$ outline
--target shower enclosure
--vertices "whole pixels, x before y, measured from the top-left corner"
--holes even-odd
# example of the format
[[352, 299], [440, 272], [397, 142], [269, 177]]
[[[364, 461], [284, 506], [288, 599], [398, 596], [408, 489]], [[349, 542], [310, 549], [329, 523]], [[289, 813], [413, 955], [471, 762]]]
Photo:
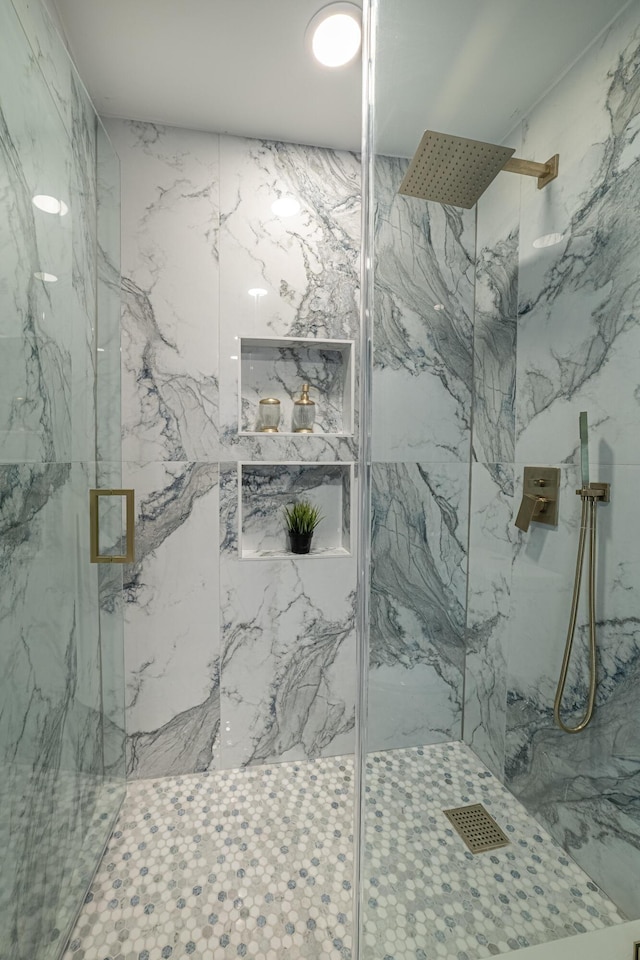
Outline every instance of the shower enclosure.
[[[369, 415], [371, 496], [370, 590], [367, 641], [360, 656], [366, 676], [361, 779], [360, 958], [474, 958], [500, 954], [639, 917], [640, 825], [636, 784], [640, 767], [637, 619], [637, 539], [631, 502], [638, 466], [635, 357], [640, 343], [636, 262], [638, 173], [636, 60], [640, 44], [640, 3], [602, 9], [601, 19], [573, 66], [559, 63], [554, 84], [530, 97], [497, 131], [479, 63], [499, 62], [507, 5], [455, 2], [446, 15], [440, 3], [381, 0], [371, 10], [369, 139], [365, 295], [372, 359]], [[598, 690], [592, 726], [573, 738], [553, 725], [554, 697], [569, 619], [580, 520], [578, 414], [588, 408], [592, 426], [592, 474], [612, 488], [611, 502], [599, 510], [598, 579]], [[411, 156], [428, 128], [501, 144], [538, 163], [560, 154], [560, 176], [539, 192], [534, 180], [499, 173], [472, 211], [400, 195]], [[526, 464], [558, 467], [561, 478], [559, 525], [520, 532], [514, 527]], [[482, 804], [506, 833], [509, 844], [478, 855], [458, 835], [444, 811]], [[565, 697], [566, 723], [579, 722], [589, 693], [589, 617], [581, 608]], [[479, 102], [470, 129], [459, 128], [464, 70], [467, 94]], [[423, 88], [408, 64], [439, 63], [435, 85]], [[521, 6], [508, 12], [526, 30], [527, 11]], [[455, 22], [457, 43], [446, 46]], [[475, 60], [460, 66], [473, 48]]]
[[[501, 128], [483, 129], [494, 115], [476, 109], [472, 129], [455, 128], [455, 106], [475, 96], [461, 81], [504, 57], [505, 30], [525, 38], [540, 7], [507, 0], [379, 0], [365, 3], [367, 96], [363, 164], [354, 153], [113, 119], [104, 122], [123, 163], [122, 225], [118, 159], [44, 11], [33, 0], [0, 0], [0, 346], [0, 461], [2, 840], [0, 956], [4, 960], [223, 960], [254, 955], [270, 960], [476, 960], [607, 928], [640, 917], [639, 741], [636, 492], [638, 478], [638, 209], [640, 1], [588, 0], [593, 32], [581, 29], [585, 0], [539, 1], [571, 21], [553, 71]], [[593, 476], [612, 487], [611, 502], [598, 509], [598, 693], [590, 727], [572, 738], [553, 725], [553, 705], [570, 608], [579, 521], [580, 458], [575, 425], [582, 410], [590, 412]], [[471, 211], [398, 194], [411, 156], [426, 128], [501, 144], [536, 163], [560, 154], [560, 175], [539, 192], [535, 180], [500, 174]], [[89, 563], [89, 491], [137, 486], [140, 519], [137, 556], [123, 586], [122, 565]], [[514, 526], [525, 465], [560, 470], [559, 524], [520, 531]], [[264, 394], [289, 404], [308, 381], [319, 408], [313, 436], [258, 434], [254, 414]], [[280, 509], [302, 492], [323, 507], [315, 556], [292, 558], [284, 545]], [[562, 715], [575, 724], [588, 694], [588, 620], [580, 612]], [[102, 516], [102, 532], [115, 553], [123, 553], [124, 528], [118, 507]], [[422, 89], [409, 68], [409, 53], [428, 63], [442, 47], [436, 80]], [[124, 686], [128, 686], [128, 790], [120, 826], [111, 829], [125, 793]], [[299, 199], [300, 214], [282, 222], [273, 212], [274, 196]], [[126, 325], [121, 411], [120, 297]], [[107, 842], [109, 846], [69, 940], [75, 917]], [[358, 189], [362, 169], [364, 214], [360, 233]], [[360, 254], [363, 308], [357, 312]]]
[[[124, 793], [122, 598], [122, 566], [89, 565], [89, 487], [120, 487], [119, 164], [68, 57], [37, 5], [0, 3], [0, 242], [2, 269], [0, 284], [0, 548], [2, 583], [0, 590], [0, 687], [1, 807], [0, 955], [7, 960], [57, 957], [66, 940], [106, 841]], [[102, 533], [119, 538], [119, 518], [112, 517]]]

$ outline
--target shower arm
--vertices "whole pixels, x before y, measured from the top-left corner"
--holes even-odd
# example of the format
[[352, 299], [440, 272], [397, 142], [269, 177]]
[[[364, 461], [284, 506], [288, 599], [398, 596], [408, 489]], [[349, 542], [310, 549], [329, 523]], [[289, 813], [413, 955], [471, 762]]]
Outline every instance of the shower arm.
[[504, 171], [526, 176], [535, 177], [538, 181], [538, 188], [541, 189], [558, 177], [559, 169], [559, 153], [551, 157], [545, 164], [514, 157], [508, 159], [503, 168]]

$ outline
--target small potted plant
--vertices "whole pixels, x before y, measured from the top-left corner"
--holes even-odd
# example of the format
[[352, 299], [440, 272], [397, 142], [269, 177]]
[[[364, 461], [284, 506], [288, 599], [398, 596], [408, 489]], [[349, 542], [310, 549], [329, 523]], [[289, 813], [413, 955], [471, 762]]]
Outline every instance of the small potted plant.
[[323, 519], [317, 507], [307, 500], [296, 501], [292, 506], [284, 507], [285, 520], [290, 541], [291, 551], [296, 554], [309, 554], [314, 530]]

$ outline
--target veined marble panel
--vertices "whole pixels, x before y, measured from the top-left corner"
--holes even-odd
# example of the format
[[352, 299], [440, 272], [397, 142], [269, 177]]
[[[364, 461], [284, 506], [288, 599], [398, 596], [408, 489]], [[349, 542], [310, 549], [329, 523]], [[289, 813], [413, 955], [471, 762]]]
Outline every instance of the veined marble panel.
[[1, 914], [0, 933], [3, 955], [18, 960], [34, 956], [53, 957], [59, 945], [54, 942], [72, 918], [82, 892], [82, 881], [73, 872], [81, 857], [92, 859], [89, 874], [100, 851], [101, 840], [87, 849], [85, 842], [94, 816], [103, 770], [97, 568], [88, 563], [88, 531], [87, 488], [95, 482], [92, 464], [1, 465], [2, 501], [0, 505], [0, 565], [3, 588], [0, 592], [0, 674], [2, 678], [0, 694], [3, 821], [11, 837], [3, 846], [6, 857], [4, 880], [0, 887]]
[[513, 467], [508, 464], [476, 464], [472, 464], [471, 514], [469, 548], [469, 580], [467, 600], [467, 647], [465, 665], [464, 739], [482, 761], [502, 778], [504, 768], [507, 682], [507, 665], [511, 632], [511, 578], [517, 531], [513, 526]]
[[[637, 258], [640, 139], [637, 134], [640, 99], [636, 79], [640, 42], [640, 9], [633, 3], [554, 90], [552, 102], [543, 101], [528, 119], [523, 136], [523, 153], [535, 160], [559, 151], [562, 172], [543, 197], [530, 183], [522, 188], [522, 206], [518, 346], [517, 459], [526, 462], [559, 462], [572, 456], [577, 447], [578, 413], [587, 409], [590, 416], [592, 456], [601, 462], [640, 463], [640, 446], [637, 371], [640, 358], [639, 282]], [[532, 247], [535, 239], [557, 233], [560, 242], [540, 249]]]
[[123, 386], [123, 457], [132, 461], [216, 461], [217, 455], [218, 384], [217, 379], [218, 333], [218, 136], [210, 134], [134, 122], [108, 120], [105, 127], [122, 162]]
[[[299, 447], [298, 459], [304, 459], [315, 448], [295, 437], [289, 445], [289, 455], [273, 455], [274, 442], [263, 444], [263, 438], [238, 438], [237, 358], [239, 337], [357, 338], [359, 326], [358, 302], [360, 235], [360, 163], [356, 155], [304, 146], [221, 136], [220, 330], [221, 428], [228, 458], [239, 456], [244, 458], [293, 459], [292, 451]], [[281, 217], [272, 211], [273, 202], [284, 197], [296, 198], [301, 210], [291, 217]], [[353, 441], [323, 437], [324, 449], [353, 448]], [[280, 451], [284, 441], [275, 441]]]
[[[476, 286], [475, 291], [474, 340], [473, 459], [488, 463], [508, 463], [513, 461], [515, 453], [515, 407], [520, 193], [520, 177], [505, 175], [496, 178], [478, 203]], [[509, 144], [519, 150], [519, 136], [509, 137]]]
[[136, 560], [125, 582], [125, 635], [127, 690], [128, 772], [133, 777], [148, 777], [209, 769], [213, 766], [219, 721], [218, 524], [218, 467], [213, 464], [168, 462], [145, 464], [124, 463], [123, 484], [135, 488], [137, 500]]
[[[635, 593], [640, 571], [640, 547], [628, 517], [633, 516], [636, 486], [640, 479], [640, 467], [591, 465], [592, 476], [612, 484], [612, 503], [598, 507], [598, 575], [597, 579], [598, 683], [595, 717], [589, 729], [574, 737], [555, 728], [552, 717], [553, 700], [566, 636], [577, 547], [580, 505], [573, 492], [580, 476], [574, 466], [563, 469], [563, 514], [572, 509], [571, 519], [545, 538], [534, 535], [516, 558], [513, 585], [513, 603], [507, 720], [507, 774], [509, 787], [543, 820], [574, 857], [632, 917], [640, 916], [640, 900], [620, 869], [621, 860], [634, 868], [630, 875], [640, 870], [640, 810], [638, 803], [640, 780], [640, 739], [638, 732], [637, 682], [640, 675], [640, 637]], [[563, 706], [563, 717], [572, 724], [582, 718], [588, 690], [586, 601], [584, 595], [575, 638], [575, 650]]]
[[472, 327], [474, 292], [475, 212], [456, 209], [396, 195], [408, 161], [382, 157], [376, 158], [375, 285], [373, 409], [373, 456], [375, 461], [467, 461], [469, 454], [472, 375]]
[[221, 466], [221, 724], [220, 767], [226, 768], [255, 763], [319, 757], [354, 751], [353, 730], [355, 719], [355, 608], [356, 558], [322, 559], [286, 559], [256, 563], [238, 559], [236, 549], [237, 474], [235, 463]]
[[[393, 742], [395, 732], [406, 746], [408, 730], [414, 744], [459, 738], [462, 715], [469, 473], [467, 464], [374, 464], [372, 475], [372, 500], [373, 510], [370, 678], [374, 694], [370, 701], [370, 726], [378, 744]], [[403, 707], [397, 686], [406, 688], [409, 695]], [[405, 711], [410, 707], [416, 713], [410, 717]], [[417, 681], [408, 674], [415, 669]]]
[[69, 200], [70, 211], [63, 220], [72, 217], [71, 244], [71, 289], [67, 291], [70, 301], [67, 308], [72, 319], [71, 358], [72, 371], [71, 400], [72, 458], [86, 460], [95, 459], [96, 437], [96, 410], [95, 399], [97, 319], [97, 182], [96, 178], [97, 158], [97, 118], [87, 94], [79, 79], [73, 74], [72, 79], [72, 105], [71, 170]]
[[[72, 257], [72, 219], [42, 213], [31, 203], [35, 193], [47, 193], [69, 200], [69, 170], [71, 150], [67, 136], [11, 4], [4, 4], [0, 13], [0, 84], [4, 90], [0, 118], [0, 252], [2, 256], [4, 281], [0, 287], [0, 332], [3, 347], [0, 427], [1, 457], [4, 462], [43, 461], [68, 462], [71, 458], [72, 378], [71, 347], [76, 330], [71, 289]], [[58, 283], [45, 283], [35, 275], [45, 271], [58, 277]], [[24, 109], [24, 91], [29, 88], [29, 110]]]
[[97, 460], [115, 461], [121, 458], [121, 369], [120, 248], [121, 244], [120, 227], [120, 166], [118, 158], [101, 123], [96, 127], [97, 145], [97, 268], [96, 400]]
[[41, 72], [69, 135], [72, 133], [72, 117], [73, 95], [72, 79], [75, 71], [65, 47], [62, 42], [55, 25], [44, 3], [33, 0], [11, 0], [31, 47], [30, 54]]

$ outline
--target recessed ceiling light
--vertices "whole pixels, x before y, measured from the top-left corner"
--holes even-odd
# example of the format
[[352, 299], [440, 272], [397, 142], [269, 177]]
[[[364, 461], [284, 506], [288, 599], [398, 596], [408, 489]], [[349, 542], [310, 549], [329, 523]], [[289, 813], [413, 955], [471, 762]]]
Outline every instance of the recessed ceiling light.
[[34, 272], [33, 276], [37, 279], [43, 281], [49, 283], [57, 282], [58, 277], [52, 274], [45, 272]]
[[271, 206], [271, 211], [280, 217], [288, 217], [296, 215], [300, 211], [301, 207], [299, 202], [295, 197], [289, 196], [283, 196], [274, 201]]
[[265, 296], [269, 292], [263, 288], [252, 288], [248, 290], [248, 294], [253, 297], [258, 298]]
[[33, 204], [40, 210], [47, 213], [63, 216], [68, 213], [68, 206], [62, 201], [52, 196], [46, 195], [35, 195], [32, 199]]
[[438, 311], [440, 312], [445, 310], [445, 305], [441, 303], [439, 303], [434, 305], [434, 310]]
[[323, 66], [334, 67], [342, 66], [352, 61], [360, 49], [361, 41], [361, 10], [357, 5], [347, 2], [334, 2], [323, 8], [312, 18], [307, 29], [307, 36], [314, 56]]
[[562, 233], [551, 233], [540, 237], [533, 241], [533, 246], [538, 249], [556, 245], [562, 241], [563, 237]]

